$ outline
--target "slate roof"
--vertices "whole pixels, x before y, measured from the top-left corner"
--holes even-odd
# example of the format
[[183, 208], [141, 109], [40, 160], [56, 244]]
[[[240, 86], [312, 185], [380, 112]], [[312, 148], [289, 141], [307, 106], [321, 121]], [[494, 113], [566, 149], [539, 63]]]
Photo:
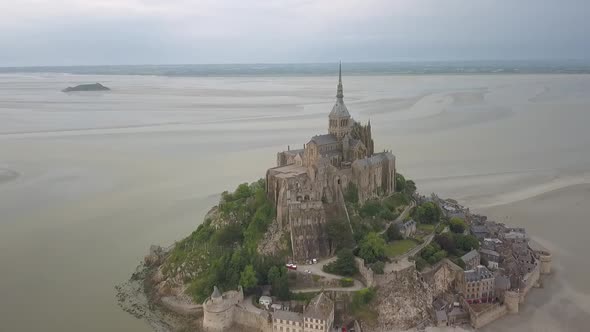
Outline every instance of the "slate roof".
[[465, 262], [467, 262], [475, 258], [480, 254], [474, 249], [462, 256], [461, 259]]
[[497, 252], [493, 250], [487, 249], [480, 249], [480, 253], [483, 254], [490, 256], [494, 256], [499, 258], [500, 254]]
[[383, 152], [375, 154], [372, 156], [367, 158], [361, 159], [359, 159], [353, 162], [353, 166], [356, 167], [367, 167], [381, 163], [382, 161], [389, 160], [395, 160], [395, 156], [390, 152]]
[[214, 288], [213, 292], [211, 296], [213, 298], [218, 298], [222, 296], [222, 295], [219, 290], [217, 286], [214, 286]]
[[280, 319], [290, 321], [300, 322], [304, 321], [302, 315], [296, 312], [280, 310], [277, 310], [279, 311], [275, 311], [272, 315], [274, 320], [275, 319]]
[[329, 115], [329, 117], [348, 118], [350, 118], [350, 114], [347, 108], [342, 99], [337, 99], [337, 100], [332, 109]]
[[329, 316], [333, 309], [334, 305], [333, 301], [330, 299], [322, 292], [313, 298], [305, 309], [303, 316], [323, 320], [327, 320]]
[[332, 144], [337, 142], [337, 140], [335, 136], [331, 134], [325, 134], [323, 135], [317, 135], [312, 137], [310, 141], [311, 141], [317, 144], [317, 145], [321, 145]]
[[497, 289], [506, 290], [510, 289], [511, 285], [510, 280], [508, 277], [504, 276], [497, 276], [495, 280], [495, 288]]
[[436, 316], [437, 322], [442, 322], [447, 321], [447, 315], [445, 311], [441, 310], [437, 310], [436, 312]]
[[464, 276], [465, 274], [465, 279], [467, 282], [480, 281], [478, 280], [488, 279], [493, 277], [493, 273], [483, 266], [478, 266], [476, 269], [472, 270], [465, 271]]

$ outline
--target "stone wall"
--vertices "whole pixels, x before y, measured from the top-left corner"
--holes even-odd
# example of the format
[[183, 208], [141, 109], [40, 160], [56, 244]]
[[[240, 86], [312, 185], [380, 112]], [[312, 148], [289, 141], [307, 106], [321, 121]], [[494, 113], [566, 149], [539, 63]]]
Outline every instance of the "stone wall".
[[462, 304], [464, 308], [467, 308], [470, 316], [470, 322], [472, 326], [477, 329], [481, 328], [498, 319], [504, 316], [508, 313], [508, 309], [505, 305], [495, 304], [491, 306], [485, 310], [480, 312], [477, 312], [466, 302], [464, 300]]
[[534, 287], [538, 287], [539, 285], [540, 271], [540, 264], [537, 264], [533, 270], [525, 276], [526, 280], [525, 281], [524, 288], [520, 290], [520, 303], [523, 303], [527, 294]]
[[370, 267], [366, 266], [364, 260], [358, 257], [355, 257], [356, 264], [360, 274], [362, 278], [362, 280], [366, 287], [372, 287], [374, 284], [374, 277], [375, 275], [373, 271]]
[[269, 317], [268, 312], [264, 311], [257, 313], [248, 310], [239, 305], [234, 308], [234, 324], [245, 327], [262, 332], [272, 332], [272, 323]]
[[438, 297], [442, 294], [454, 289], [458, 290], [462, 290], [464, 282], [464, 271], [458, 266], [449, 260], [444, 258], [443, 260], [435, 265], [427, 272], [422, 274], [423, 279], [432, 287], [434, 297]]
[[322, 202], [316, 201], [311, 201], [307, 202], [298, 202], [289, 204], [289, 220], [293, 257], [294, 260], [299, 262], [315, 258], [324, 257], [329, 255], [329, 241], [324, 227], [326, 222], [325, 211]]

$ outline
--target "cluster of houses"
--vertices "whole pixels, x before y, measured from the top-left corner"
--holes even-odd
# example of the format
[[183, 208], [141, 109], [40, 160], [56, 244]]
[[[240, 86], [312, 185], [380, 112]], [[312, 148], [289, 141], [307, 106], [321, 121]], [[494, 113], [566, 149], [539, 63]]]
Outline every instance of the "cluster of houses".
[[[433, 302], [433, 318], [438, 326], [455, 325], [470, 322], [473, 327], [480, 327], [500, 317], [505, 313], [518, 313], [518, 304], [523, 302], [526, 295], [531, 288], [539, 286], [541, 274], [549, 274], [551, 269], [551, 254], [530, 239], [524, 228], [511, 228], [502, 223], [488, 220], [486, 216], [471, 214], [468, 209], [451, 200], [443, 200], [434, 195], [427, 200], [435, 202], [447, 218], [458, 217], [464, 219], [468, 226], [464, 234], [471, 234], [479, 240], [480, 245], [479, 249], [470, 251], [461, 257], [464, 267], [461, 276], [454, 284], [453, 292], [440, 297]], [[486, 312], [490, 312], [489, 317], [484, 317]]]

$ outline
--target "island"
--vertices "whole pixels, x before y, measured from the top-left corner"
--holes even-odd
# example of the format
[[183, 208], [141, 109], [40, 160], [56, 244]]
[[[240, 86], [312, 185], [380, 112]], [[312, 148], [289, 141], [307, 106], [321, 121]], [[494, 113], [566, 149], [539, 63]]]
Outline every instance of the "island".
[[508, 314], [516, 314], [532, 288], [542, 286], [544, 276], [551, 273], [552, 254], [531, 240], [525, 229], [506, 225], [472, 212], [457, 201], [419, 193], [414, 182], [397, 171], [395, 157], [391, 151], [375, 152], [370, 123], [362, 124], [352, 118], [344, 101], [342, 76], [340, 67], [336, 101], [327, 119], [328, 134], [314, 136], [300, 148], [277, 152], [276, 166], [269, 168], [264, 178], [252, 183], [242, 183], [232, 192], [223, 192], [218, 205], [211, 209], [193, 233], [169, 247], [153, 246], [129, 282], [117, 286], [119, 303], [123, 309], [150, 322], [156, 330], [227, 331], [286, 331], [295, 332], [344, 330], [351, 331], [389, 331], [431, 327], [462, 326], [466, 328], [480, 328]]
[[95, 83], [93, 84], [82, 84], [72, 87], [68, 87], [62, 90], [64, 92], [74, 92], [93, 91], [108, 91], [111, 89], [99, 83]]

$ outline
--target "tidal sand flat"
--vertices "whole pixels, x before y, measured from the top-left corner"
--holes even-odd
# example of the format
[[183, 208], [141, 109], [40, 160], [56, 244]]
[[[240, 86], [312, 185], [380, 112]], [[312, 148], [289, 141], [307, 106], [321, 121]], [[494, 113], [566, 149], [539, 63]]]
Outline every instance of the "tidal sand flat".
[[543, 289], [536, 289], [529, 295], [518, 316], [508, 316], [481, 330], [484, 331], [587, 331], [590, 320], [590, 286], [588, 282], [590, 259], [584, 253], [588, 248], [587, 236], [590, 232], [590, 223], [588, 223], [588, 206], [590, 202], [590, 184], [580, 184], [549, 191], [528, 199], [480, 210], [496, 220], [504, 220], [508, 223], [524, 227], [534, 235], [532, 238], [553, 252], [553, 274], [544, 281]]
[[[319, 76], [289, 77], [182, 77], [46, 74], [0, 74], [0, 167], [17, 173], [19, 177], [0, 181], [0, 264], [3, 274], [0, 286], [0, 320], [7, 331], [77, 332], [82, 331], [151, 331], [150, 326], [118, 308], [114, 286], [126, 280], [152, 244], [169, 245], [193, 232], [221, 192], [265, 176], [261, 171], [275, 165], [276, 152], [301, 143], [300, 139], [324, 132], [327, 125], [325, 118], [334, 101], [334, 77]], [[530, 198], [544, 191], [534, 188], [570, 189], [551, 185], [565, 179], [584, 179], [590, 171], [590, 133], [585, 129], [590, 121], [590, 75], [484, 75], [348, 76], [343, 72], [347, 106], [355, 119], [379, 124], [373, 130], [377, 150], [390, 149], [396, 155], [400, 172], [415, 180], [423, 193], [436, 192], [488, 213], [500, 221], [510, 215], [510, 225], [520, 225], [549, 243], [548, 248], [555, 253], [556, 279], [570, 280], [571, 294], [557, 290], [571, 301], [563, 305], [573, 316], [561, 314], [534, 317], [555, 320], [561, 331], [570, 320], [589, 323], [579, 300], [587, 271], [585, 217], [581, 214], [565, 223], [563, 216], [577, 209], [559, 195], [547, 194], [539, 207], [556, 211], [536, 215], [535, 208], [514, 209], [509, 203], [522, 198]], [[61, 88], [87, 82], [101, 82], [113, 90], [104, 94], [64, 94]], [[511, 326], [529, 326], [531, 319], [521, 314], [489, 326], [486, 331], [503, 331]], [[535, 305], [547, 308], [545, 291], [530, 293], [524, 313]], [[533, 226], [540, 220], [546, 222], [546, 230]], [[580, 190], [578, 198], [588, 200], [590, 195]], [[559, 287], [559, 280], [546, 286]]]

